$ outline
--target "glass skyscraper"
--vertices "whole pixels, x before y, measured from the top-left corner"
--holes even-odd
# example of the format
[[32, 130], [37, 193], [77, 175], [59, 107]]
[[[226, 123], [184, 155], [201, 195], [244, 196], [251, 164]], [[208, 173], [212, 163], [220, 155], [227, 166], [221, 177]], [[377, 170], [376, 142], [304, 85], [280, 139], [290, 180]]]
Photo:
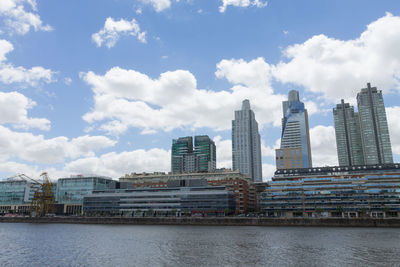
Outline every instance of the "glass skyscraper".
[[363, 88], [357, 95], [358, 113], [359, 115], [360, 129], [363, 149], [364, 161], [366, 165], [375, 164], [393, 163], [393, 159], [390, 139], [388, 126], [385, 108], [382, 93], [382, 91], [378, 91], [376, 87], [371, 87], [370, 83], [368, 83], [367, 88]]
[[181, 173], [204, 172], [210, 172], [216, 170], [216, 150], [215, 143], [206, 135], [202, 136], [195, 136], [195, 143], [193, 148], [193, 139], [191, 136], [178, 138], [173, 140], [172, 146], [171, 157], [171, 169], [172, 173]]
[[262, 168], [261, 153], [260, 136], [258, 130], [258, 124], [255, 118], [254, 112], [250, 109], [250, 103], [247, 99], [242, 102], [242, 109], [235, 111], [235, 118], [232, 122], [232, 164], [233, 170], [238, 170], [243, 174], [253, 179], [254, 182], [262, 182]]
[[364, 165], [364, 159], [361, 136], [360, 129], [359, 118], [358, 113], [354, 111], [354, 107], [343, 101], [345, 100], [341, 100], [341, 103], [336, 106], [333, 110], [336, 139], [338, 159], [339, 161], [339, 166]]
[[276, 163], [277, 169], [282, 169], [305, 168], [312, 167], [312, 161], [309, 132], [308, 117], [307, 109], [305, 109], [304, 103], [299, 100], [299, 92], [294, 90], [289, 92], [288, 99], [282, 103], [283, 111], [282, 125], [281, 144], [280, 149], [276, 149]]

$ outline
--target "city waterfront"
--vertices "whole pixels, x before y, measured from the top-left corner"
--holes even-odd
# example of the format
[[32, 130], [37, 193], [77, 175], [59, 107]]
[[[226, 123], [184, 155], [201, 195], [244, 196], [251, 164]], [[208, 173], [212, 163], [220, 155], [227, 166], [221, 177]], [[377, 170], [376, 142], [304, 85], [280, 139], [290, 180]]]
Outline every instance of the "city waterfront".
[[183, 226], [101, 225], [57, 224], [20, 224], [2, 223], [0, 227], [0, 265], [9, 266], [165, 266], [322, 266], [395, 266], [400, 262], [400, 228], [354, 228], [290, 227], [248, 227]]

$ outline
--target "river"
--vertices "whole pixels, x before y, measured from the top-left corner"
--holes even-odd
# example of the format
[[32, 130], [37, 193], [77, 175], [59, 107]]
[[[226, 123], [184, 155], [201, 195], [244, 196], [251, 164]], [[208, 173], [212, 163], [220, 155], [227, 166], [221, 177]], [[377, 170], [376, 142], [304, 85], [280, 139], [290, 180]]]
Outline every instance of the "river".
[[0, 266], [7, 266], [400, 266], [400, 228], [364, 228], [276, 227], [173, 226], [100, 225], [0, 223]]

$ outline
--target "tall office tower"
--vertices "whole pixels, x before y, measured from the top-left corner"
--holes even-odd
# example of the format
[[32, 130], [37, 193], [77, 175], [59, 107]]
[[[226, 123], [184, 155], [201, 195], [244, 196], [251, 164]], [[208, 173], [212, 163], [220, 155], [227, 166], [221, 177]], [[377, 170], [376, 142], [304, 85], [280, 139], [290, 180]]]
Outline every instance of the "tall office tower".
[[[185, 171], [189, 172], [193, 172], [195, 166], [193, 151], [193, 138], [190, 136], [186, 137], [182, 137], [178, 139], [173, 139], [171, 155], [171, 169], [172, 173], [181, 173]], [[191, 158], [190, 155], [193, 155]]]
[[333, 109], [335, 130], [336, 137], [337, 151], [340, 166], [364, 165], [364, 161], [360, 129], [358, 113], [354, 111], [354, 107], [349, 105], [348, 103], [344, 103], [344, 101], [342, 98], [341, 104], [337, 104], [336, 108]]
[[255, 182], [262, 182], [262, 168], [261, 153], [260, 136], [258, 130], [258, 124], [255, 118], [254, 112], [250, 109], [250, 103], [247, 99], [242, 102], [242, 109], [235, 111], [235, 118], [232, 122], [232, 164], [233, 170], [238, 170], [243, 174], [251, 178]]
[[376, 87], [371, 87], [370, 83], [367, 83], [367, 88], [363, 88], [357, 95], [358, 110], [361, 134], [364, 157], [365, 164], [378, 164], [393, 163], [393, 159], [390, 138], [385, 108], [381, 90], [378, 91]]
[[209, 137], [205, 135], [206, 136], [195, 136], [195, 145], [193, 148], [193, 138], [189, 136], [173, 140], [172, 146], [171, 157], [171, 169], [172, 173], [181, 173], [204, 172], [213, 172], [216, 168], [216, 149], [215, 144]]
[[216, 147], [214, 141], [210, 139], [207, 135], [203, 135], [205, 136], [195, 136], [195, 143], [194, 141], [195, 149], [194, 151], [198, 162], [197, 168], [198, 167], [197, 171], [202, 172], [208, 172], [215, 171], [216, 167]]
[[283, 101], [282, 105], [283, 107], [282, 129], [280, 149], [276, 149], [276, 163], [277, 169], [305, 168], [312, 167], [312, 162], [308, 120], [308, 113], [303, 104], [299, 99], [299, 92], [294, 90], [289, 92], [288, 101]]

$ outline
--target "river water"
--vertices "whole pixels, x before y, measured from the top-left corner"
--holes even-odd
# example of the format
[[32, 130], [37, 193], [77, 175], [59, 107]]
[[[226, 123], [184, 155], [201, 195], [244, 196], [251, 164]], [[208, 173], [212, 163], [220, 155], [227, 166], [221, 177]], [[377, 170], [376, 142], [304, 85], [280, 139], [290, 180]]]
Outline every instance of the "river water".
[[400, 266], [400, 228], [333, 228], [311, 227], [270, 227], [158, 226], [114, 225], [33, 224], [20, 224], [0, 223], [0, 266]]

